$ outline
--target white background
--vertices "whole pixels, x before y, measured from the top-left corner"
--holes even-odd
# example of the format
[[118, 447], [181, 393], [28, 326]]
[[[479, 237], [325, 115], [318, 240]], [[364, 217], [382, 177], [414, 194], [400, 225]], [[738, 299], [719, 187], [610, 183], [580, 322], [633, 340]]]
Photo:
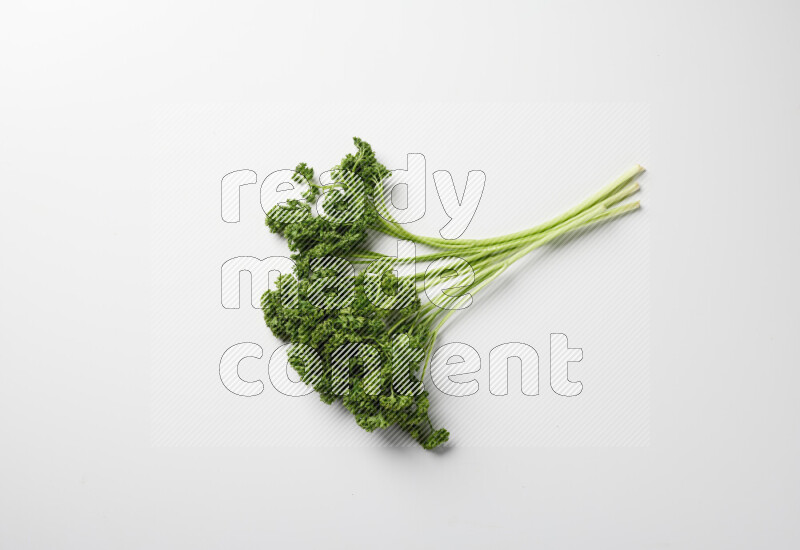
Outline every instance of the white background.
[[[418, 547], [793, 548], [799, 543], [797, 363], [793, 356], [797, 306], [797, 154], [800, 138], [798, 4], [793, 2], [402, 3], [230, 4], [17, 3], [0, 20], [2, 221], [4, 310], [0, 395], [0, 546], [4, 548], [346, 547]], [[287, 101], [645, 102], [650, 105], [652, 187], [647, 196], [651, 238], [651, 446], [644, 448], [461, 448], [439, 456], [412, 448], [152, 448], [150, 434], [150, 184], [154, 179], [148, 124], [154, 108], [164, 104], [217, 103], [261, 105]]]

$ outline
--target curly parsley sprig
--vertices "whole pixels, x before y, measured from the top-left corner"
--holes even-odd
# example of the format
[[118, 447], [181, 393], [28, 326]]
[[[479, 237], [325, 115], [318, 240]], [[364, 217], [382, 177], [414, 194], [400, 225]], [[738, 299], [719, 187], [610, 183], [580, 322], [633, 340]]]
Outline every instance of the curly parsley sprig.
[[[354, 137], [356, 152], [346, 155], [323, 184], [314, 180], [314, 170], [303, 162], [296, 167], [295, 183], [308, 185], [302, 199], [272, 208], [265, 219], [270, 230], [286, 237], [295, 265], [294, 273], [279, 276], [275, 289], [266, 291], [261, 299], [265, 321], [276, 337], [290, 341], [289, 362], [305, 383], [312, 385], [326, 404], [339, 400], [353, 415], [358, 425], [369, 431], [397, 426], [429, 450], [449, 440], [449, 431], [434, 428], [429, 416], [430, 397], [422, 385], [436, 340], [448, 320], [481, 290], [527, 254], [569, 232], [626, 214], [640, 206], [638, 202], [620, 204], [640, 189], [634, 179], [644, 171], [638, 164], [565, 213], [533, 228], [493, 238], [448, 240], [415, 235], [391, 217], [386, 206], [383, 185], [390, 171], [378, 161], [370, 144]], [[373, 231], [438, 250], [412, 259], [392, 257], [368, 249], [368, 235]], [[454, 278], [458, 291], [423, 306], [419, 295]], [[350, 270], [331, 258], [369, 267], [360, 271]], [[437, 261], [436, 268], [418, 271], [417, 264]], [[399, 274], [401, 266], [414, 263], [413, 274]], [[312, 208], [320, 202], [325, 215], [315, 215]], [[336, 300], [342, 293], [350, 299]]]

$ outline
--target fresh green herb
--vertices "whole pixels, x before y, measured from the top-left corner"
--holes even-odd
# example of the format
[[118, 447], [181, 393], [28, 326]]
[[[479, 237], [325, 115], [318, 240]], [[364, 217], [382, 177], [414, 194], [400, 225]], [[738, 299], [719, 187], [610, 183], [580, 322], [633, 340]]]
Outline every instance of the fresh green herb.
[[[421, 387], [437, 336], [456, 310], [525, 255], [569, 232], [638, 209], [639, 202], [619, 204], [640, 189], [634, 179], [644, 170], [637, 165], [584, 201], [554, 219], [526, 230], [490, 239], [448, 240], [412, 234], [391, 218], [384, 204], [383, 183], [390, 172], [378, 161], [369, 143], [354, 137], [356, 153], [346, 155], [332, 173], [330, 186], [314, 181], [314, 171], [304, 163], [296, 166], [295, 183], [308, 185], [302, 200], [293, 200], [270, 210], [265, 221], [270, 230], [286, 237], [295, 263], [295, 273], [279, 276], [275, 289], [266, 291], [262, 298], [263, 317], [275, 336], [292, 343], [288, 360], [304, 382], [313, 386], [323, 401], [330, 404], [338, 399], [353, 414], [358, 425], [368, 431], [397, 426], [429, 450], [447, 441], [450, 435], [446, 429], [434, 429], [428, 414], [429, 396]], [[393, 258], [368, 249], [368, 232], [372, 231], [432, 248], [436, 251], [416, 258]], [[453, 272], [459, 273], [458, 293], [448, 293], [437, 304], [420, 302], [419, 293], [453, 278]], [[437, 262], [435, 269], [417, 270], [408, 275], [398, 275], [394, 270], [409, 262]], [[341, 352], [367, 343], [366, 352], [354, 355]], [[312, 208], [320, 200], [326, 215], [314, 215]], [[352, 265], [371, 265], [357, 273], [346, 268]], [[473, 269], [468, 273], [463, 273], [463, 260]], [[348, 300], [336, 300], [346, 294]]]

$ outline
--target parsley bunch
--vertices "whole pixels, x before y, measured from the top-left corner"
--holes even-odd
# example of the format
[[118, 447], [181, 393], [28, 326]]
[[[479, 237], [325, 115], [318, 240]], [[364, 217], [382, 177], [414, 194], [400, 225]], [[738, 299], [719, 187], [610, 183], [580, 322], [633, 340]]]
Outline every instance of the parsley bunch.
[[[265, 222], [271, 231], [286, 237], [295, 265], [294, 273], [279, 276], [275, 288], [264, 293], [261, 300], [265, 321], [276, 337], [292, 343], [288, 360], [304, 382], [312, 386], [327, 404], [339, 400], [353, 414], [358, 425], [368, 431], [396, 426], [430, 450], [449, 440], [449, 431], [434, 428], [428, 415], [429, 395], [422, 385], [437, 336], [449, 318], [521, 257], [571, 231], [636, 210], [638, 202], [619, 204], [640, 189], [634, 179], [644, 170], [637, 165], [590, 197], [558, 217], [527, 230], [488, 239], [448, 240], [412, 234], [392, 218], [385, 205], [384, 182], [391, 172], [377, 160], [371, 145], [355, 137], [356, 152], [348, 155], [321, 181], [315, 181], [313, 169], [301, 162], [295, 170], [294, 182], [307, 187], [301, 198], [271, 208]], [[434, 252], [412, 258], [399, 258], [377, 253], [367, 247], [371, 231], [432, 248]], [[419, 295], [455, 279], [457, 291], [444, 293], [423, 305]], [[429, 265], [426, 270], [416, 269], [421, 262]]]

